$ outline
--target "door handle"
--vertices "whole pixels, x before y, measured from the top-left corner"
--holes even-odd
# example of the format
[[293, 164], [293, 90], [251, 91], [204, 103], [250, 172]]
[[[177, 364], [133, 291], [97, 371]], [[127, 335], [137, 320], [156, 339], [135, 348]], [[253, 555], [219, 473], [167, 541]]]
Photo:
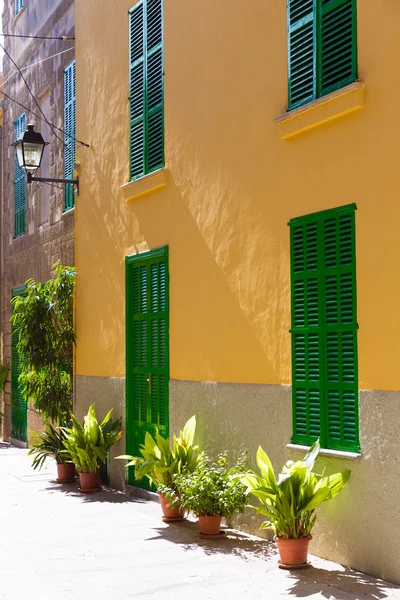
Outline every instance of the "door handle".
[[151, 374], [149, 373], [147, 378], [148, 386], [148, 393], [151, 394]]

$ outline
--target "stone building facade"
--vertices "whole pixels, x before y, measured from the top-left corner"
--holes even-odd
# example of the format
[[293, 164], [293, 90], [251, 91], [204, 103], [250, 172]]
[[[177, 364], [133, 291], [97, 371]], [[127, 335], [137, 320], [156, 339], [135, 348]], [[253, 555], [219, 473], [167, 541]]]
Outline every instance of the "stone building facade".
[[[2, 336], [2, 358], [11, 364], [4, 396], [3, 439], [13, 438], [27, 444], [29, 431], [40, 425], [40, 418], [30, 406], [26, 409], [18, 389], [18, 358], [15, 351], [15, 342], [10, 321], [11, 311], [10, 301], [13, 294], [22, 293], [25, 281], [30, 277], [42, 283], [51, 277], [51, 264], [58, 260], [67, 265], [74, 265], [74, 209], [66, 201], [64, 187], [51, 184], [26, 184], [24, 175], [16, 171], [13, 143], [17, 134], [31, 122], [49, 144], [45, 150], [38, 176], [61, 178], [65, 176], [64, 107], [66, 70], [74, 67], [74, 40], [63, 40], [62, 37], [74, 38], [74, 0], [42, 0], [38, 3], [30, 0], [5, 0], [2, 18], [3, 32], [7, 34], [36, 37], [5, 37], [4, 78], [4, 133], [3, 137], [4, 183], [2, 214], [1, 330]], [[26, 84], [7, 53], [20, 68], [26, 80]]]

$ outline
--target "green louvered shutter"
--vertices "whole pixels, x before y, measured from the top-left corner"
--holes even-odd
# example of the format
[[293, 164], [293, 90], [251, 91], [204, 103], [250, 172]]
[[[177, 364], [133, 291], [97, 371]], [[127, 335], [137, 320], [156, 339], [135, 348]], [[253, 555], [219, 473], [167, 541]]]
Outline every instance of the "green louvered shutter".
[[291, 228], [291, 253], [292, 315], [293, 391], [293, 443], [311, 444], [321, 435], [320, 424], [321, 420], [320, 409], [322, 393], [321, 384], [321, 361], [320, 302], [320, 292], [318, 284], [318, 232], [316, 222], [296, 225]]
[[289, 78], [288, 85], [289, 89], [288, 110], [298, 107], [353, 82], [357, 76], [356, 0], [287, 0], [288, 14], [288, 68]]
[[356, 287], [355, 252], [355, 218], [354, 209], [347, 212], [339, 212], [327, 217], [323, 223], [324, 251], [324, 263], [322, 271], [325, 301], [325, 317], [326, 403], [326, 439], [329, 448], [353, 451], [359, 450], [358, 417], [358, 369], [357, 346]]
[[130, 163], [131, 179], [135, 179], [161, 168], [164, 164], [164, 139], [163, 80], [163, 7], [162, 0], [141, 0], [130, 12]]
[[[64, 71], [64, 177], [67, 179], [73, 179], [74, 166], [76, 154], [76, 145], [75, 141], [76, 133], [76, 64], [74, 60]], [[74, 184], [66, 184], [64, 192], [64, 212], [74, 207]]]
[[[12, 325], [12, 352], [11, 375], [11, 434], [13, 438], [23, 441], [27, 441], [27, 404], [20, 390], [18, 379], [21, 372], [20, 358], [17, 350], [18, 336], [18, 330]], [[26, 296], [26, 285], [15, 287], [12, 291], [12, 297], [21, 296]]]
[[320, 96], [349, 84], [357, 78], [356, 7], [356, 0], [322, 0], [321, 6], [320, 29]]
[[309, 445], [320, 436], [322, 447], [352, 451], [359, 451], [358, 414], [358, 385], [355, 246], [355, 205], [351, 205], [294, 219], [290, 222], [291, 232], [292, 383], [293, 387], [293, 443]]
[[288, 45], [289, 67], [289, 110], [314, 99], [316, 92], [316, 82], [315, 69], [316, 53], [315, 42], [316, 20], [315, 15], [316, 11], [314, 0], [288, 0]]
[[[126, 373], [127, 453], [138, 455], [140, 444], [144, 442], [146, 430], [153, 434], [156, 426], [163, 437], [168, 437], [169, 429], [168, 398], [169, 372], [169, 307], [168, 284], [168, 258], [167, 247], [140, 255], [126, 258]], [[128, 482], [148, 488], [147, 480], [134, 482], [133, 472], [129, 472]]]
[[[19, 168], [16, 152], [14, 149], [14, 237], [18, 237], [26, 232], [26, 176], [24, 170]], [[26, 114], [22, 113], [14, 123], [14, 142], [26, 131]]]

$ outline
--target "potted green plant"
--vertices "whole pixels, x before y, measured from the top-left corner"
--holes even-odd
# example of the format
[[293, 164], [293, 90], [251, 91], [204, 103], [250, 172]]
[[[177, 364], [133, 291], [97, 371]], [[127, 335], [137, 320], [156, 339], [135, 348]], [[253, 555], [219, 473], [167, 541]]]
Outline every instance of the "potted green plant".
[[41, 469], [47, 458], [53, 458], [56, 462], [57, 466], [58, 482], [63, 483], [72, 482], [75, 478], [75, 466], [72, 461], [71, 457], [65, 449], [64, 442], [66, 438], [64, 431], [62, 429], [53, 427], [51, 423], [46, 423], [42, 431], [33, 433], [33, 441], [32, 448], [27, 454], [34, 457], [32, 463], [34, 470]]
[[212, 462], [207, 456], [202, 455], [195, 470], [191, 473], [186, 472], [174, 477], [175, 490], [162, 489], [167, 498], [173, 501], [176, 494], [178, 494], [182, 506], [189, 511], [193, 512], [199, 519], [200, 534], [209, 537], [219, 537], [224, 534], [221, 530], [221, 521], [222, 517], [230, 518], [235, 512], [243, 512], [246, 501], [246, 487], [241, 481], [239, 476], [244, 473], [246, 457], [242, 455], [233, 467], [227, 467], [227, 457], [220, 453], [216, 462]]
[[308, 544], [312, 537], [311, 533], [316, 521], [315, 511], [321, 504], [337, 495], [347, 482], [350, 472], [346, 471], [327, 476], [311, 472], [321, 447], [318, 439], [310, 449], [302, 461], [287, 461], [277, 480], [270, 460], [262, 447], [257, 448], [256, 461], [262, 476], [250, 472], [240, 478], [247, 487], [247, 492], [257, 497], [261, 505], [252, 507], [259, 513], [268, 517], [259, 528], [273, 529], [280, 554], [280, 563], [282, 567], [301, 568], [307, 563]]
[[[163, 514], [165, 519], [179, 519], [184, 517], [184, 511], [180, 506], [179, 499], [176, 493], [175, 477], [181, 474], [193, 471], [196, 467], [201, 454], [198, 445], [194, 445], [194, 439], [196, 428], [196, 416], [194, 415], [187, 422], [178, 436], [174, 435], [171, 447], [168, 439], [163, 438], [156, 429], [154, 437], [147, 431], [144, 442], [139, 449], [141, 456], [123, 455], [116, 458], [128, 460], [126, 467], [134, 466], [135, 479], [147, 478], [156, 489], [159, 495]], [[164, 488], [172, 491], [171, 499], [166, 499], [162, 491]]]
[[79, 473], [80, 479], [80, 490], [83, 492], [91, 492], [99, 489], [100, 481], [99, 469], [100, 463], [106, 463], [108, 453], [113, 444], [120, 439], [122, 435], [121, 426], [121, 419], [114, 421], [111, 420], [112, 409], [108, 412], [103, 421], [99, 423], [96, 416], [95, 406], [93, 403], [89, 408], [87, 415], [84, 418], [83, 425], [81, 425], [73, 414], [71, 417], [72, 424], [70, 428], [63, 427], [65, 435], [64, 445], [65, 449], [63, 452], [71, 457], [74, 464]]

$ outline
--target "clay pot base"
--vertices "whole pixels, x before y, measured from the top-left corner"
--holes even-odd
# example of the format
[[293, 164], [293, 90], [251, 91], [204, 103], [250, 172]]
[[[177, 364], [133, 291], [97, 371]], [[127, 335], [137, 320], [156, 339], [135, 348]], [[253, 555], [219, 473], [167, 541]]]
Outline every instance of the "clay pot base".
[[75, 482], [75, 478], [71, 479], [65, 480], [64, 479], [60, 480], [61, 479], [56, 479], [56, 483], [62, 484], [65, 483], [70, 483]]
[[167, 523], [171, 523], [187, 521], [185, 517], [167, 517], [163, 516], [162, 518], [163, 522]]
[[280, 569], [288, 570], [297, 569], [305, 569], [310, 567], [311, 566], [311, 562], [290, 564], [282, 563], [281, 560], [278, 560], [278, 564]]
[[219, 533], [215, 534], [205, 534], [200, 532], [200, 534], [199, 534], [201, 539], [211, 540], [215, 540], [222, 539], [226, 536], [226, 532], [224, 531], [220, 531]]
[[84, 488], [78, 487], [79, 492], [84, 493], [96, 493], [101, 491], [101, 489], [100, 487], [94, 488]]

